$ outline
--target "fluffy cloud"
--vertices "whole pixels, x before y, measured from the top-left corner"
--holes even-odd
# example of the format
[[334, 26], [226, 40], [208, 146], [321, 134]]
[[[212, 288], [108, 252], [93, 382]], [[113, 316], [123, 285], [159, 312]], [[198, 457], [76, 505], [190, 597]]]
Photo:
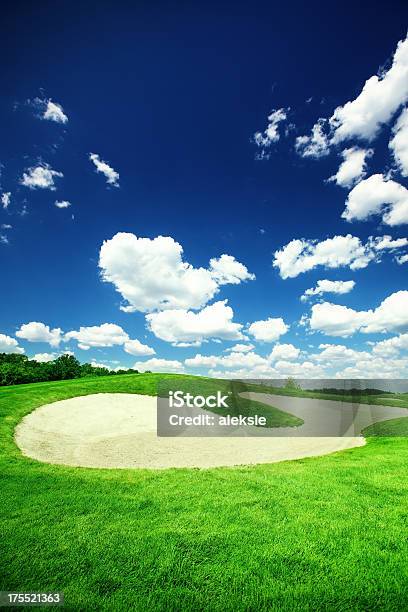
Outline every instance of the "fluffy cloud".
[[324, 376], [324, 371], [320, 365], [315, 364], [310, 361], [305, 361], [301, 363], [281, 360], [274, 364], [274, 367], [279, 377], [285, 377], [287, 376], [301, 378], [320, 378]]
[[92, 360], [90, 364], [91, 366], [92, 367], [97, 368], [101, 368], [106, 369], [110, 371], [112, 371], [112, 367], [109, 365], [105, 363], [94, 361], [96, 360]]
[[348, 267], [352, 270], [365, 268], [372, 261], [380, 261], [381, 253], [386, 250], [396, 250], [406, 245], [407, 241], [405, 238], [394, 240], [389, 236], [369, 237], [365, 245], [358, 237], [348, 234], [344, 236], [339, 235], [322, 241], [301, 239], [294, 239], [282, 248], [274, 253], [273, 266], [278, 268], [280, 275], [283, 279], [296, 277], [300, 274], [311, 270], [319, 266], [330, 268]]
[[58, 347], [62, 339], [62, 330], [59, 328], [50, 329], [50, 327], [41, 322], [29, 322], [29, 323], [21, 325], [20, 329], [16, 332], [16, 336], [22, 339], [24, 339], [30, 342], [43, 342], [48, 344], [53, 347]]
[[397, 263], [400, 265], [401, 265], [408, 262], [408, 254], [407, 254], [397, 257], [396, 258]]
[[382, 124], [388, 123], [398, 109], [408, 98], [408, 38], [398, 43], [392, 64], [388, 71], [383, 71], [379, 76], [375, 75], [368, 79], [357, 98], [336, 109], [330, 119], [330, 124], [333, 131], [332, 143], [339, 143], [347, 139], [354, 137], [362, 138], [370, 141], [374, 139]]
[[377, 343], [373, 346], [373, 353], [382, 357], [392, 357], [396, 355], [401, 351], [408, 351], [408, 333], [407, 333], [394, 337], [381, 341]]
[[394, 135], [389, 144], [391, 150], [402, 175], [404, 177], [408, 176], [408, 108], [405, 108], [399, 117], [393, 129], [393, 133]]
[[325, 335], [347, 337], [358, 331], [366, 333], [403, 332], [408, 329], [408, 291], [399, 291], [388, 296], [375, 310], [358, 311], [339, 305], [326, 302], [319, 304], [315, 304], [312, 308], [312, 312], [309, 323], [311, 330], [323, 332]]
[[312, 296], [321, 295], [325, 293], [345, 294], [350, 292], [355, 286], [355, 281], [352, 280], [348, 281], [333, 281], [325, 279], [317, 281], [316, 287], [307, 289], [301, 297], [301, 301], [305, 301]]
[[254, 135], [254, 140], [255, 144], [259, 147], [265, 148], [270, 147], [272, 143], [277, 142], [280, 138], [279, 130], [278, 128], [280, 123], [286, 120], [287, 116], [287, 111], [283, 108], [277, 110], [273, 110], [268, 117], [268, 124], [266, 130], [263, 132], [256, 132]]
[[68, 118], [64, 112], [62, 106], [54, 102], [50, 99], [42, 103], [46, 105], [46, 107], [42, 118], [46, 120], [50, 120], [55, 122], [64, 124], [68, 122]]
[[396, 352], [376, 351], [376, 347], [383, 343], [378, 343], [371, 352], [354, 350], [343, 345], [322, 344], [318, 348], [323, 349], [320, 353], [310, 356], [312, 360], [324, 365], [326, 376], [338, 378], [387, 378], [406, 377], [408, 372], [408, 361], [400, 359], [394, 359]]
[[94, 153], [90, 153], [89, 158], [94, 164], [96, 168], [96, 173], [101, 173], [105, 176], [107, 183], [116, 187], [119, 187], [119, 173], [114, 170], [108, 163], [100, 159], [99, 155]]
[[189, 367], [198, 368], [206, 367], [213, 368], [217, 366], [222, 358], [218, 356], [204, 356], [200, 354], [196, 354], [193, 358], [189, 358], [185, 359], [185, 365]]
[[318, 349], [322, 349], [320, 353], [311, 355], [311, 358], [316, 361], [327, 364], [331, 367], [335, 366], [335, 367], [352, 362], [356, 362], [360, 359], [365, 359], [369, 358], [369, 353], [354, 350], [343, 345], [327, 344], [320, 344]]
[[235, 344], [235, 345], [224, 350], [227, 352], [242, 352], [240, 353], [250, 352], [254, 347], [254, 345], [250, 344]]
[[299, 358], [298, 349], [292, 345], [277, 345], [269, 356], [265, 358], [252, 352], [247, 354], [234, 353], [228, 356], [204, 355], [198, 354], [194, 357], [185, 360], [185, 364], [188, 368], [201, 369], [208, 372], [210, 376], [235, 379], [262, 378], [284, 378], [291, 376], [298, 378], [385, 378], [408, 377], [408, 360], [397, 357], [400, 350], [408, 350], [408, 333], [382, 342], [374, 344], [372, 352], [357, 350], [338, 344], [319, 344], [319, 352], [307, 355], [303, 362]]
[[295, 277], [318, 266], [324, 266], [328, 268], [335, 268], [347, 266], [353, 269], [365, 268], [373, 257], [367, 252], [367, 248], [361, 243], [360, 239], [349, 234], [345, 236], [338, 235], [320, 242], [313, 240], [296, 239], [291, 241], [280, 250], [276, 251], [274, 254], [273, 266], [278, 268], [280, 275], [283, 279]]
[[78, 347], [85, 351], [93, 347], [106, 347], [119, 346], [123, 345], [125, 352], [135, 356], [146, 356], [155, 354], [154, 349], [148, 346], [143, 344], [137, 339], [130, 339], [128, 334], [118, 325], [110, 323], [105, 323], [98, 326], [82, 327], [77, 331], [71, 331], [65, 334], [64, 339], [66, 341], [73, 339], [78, 342]]
[[16, 354], [20, 354], [24, 353], [24, 349], [18, 346], [18, 342], [13, 338], [4, 334], [0, 334], [0, 353], [5, 353], [9, 354], [12, 353]]
[[253, 352], [245, 354], [235, 353], [228, 355], [204, 355], [198, 354], [194, 357], [185, 360], [185, 365], [190, 369], [200, 369], [207, 372], [211, 376], [236, 379], [261, 378], [284, 378], [291, 376], [298, 378], [350, 378], [354, 377], [363, 378], [391, 378], [408, 376], [408, 361], [398, 357], [400, 351], [408, 351], [408, 333], [377, 343], [373, 343], [372, 352], [353, 349], [340, 344], [319, 344], [319, 352], [306, 355], [303, 362], [300, 358], [300, 351], [292, 345], [276, 345], [269, 357], [263, 357]]
[[329, 154], [330, 150], [328, 137], [325, 132], [326, 119], [320, 118], [315, 124], [312, 129], [312, 132], [310, 136], [301, 136], [296, 139], [295, 147], [297, 152], [303, 157], [319, 158]]
[[246, 266], [239, 262], [232, 256], [224, 254], [218, 259], [214, 258], [210, 260], [210, 273], [218, 285], [231, 284], [238, 284], [243, 281], [255, 279], [255, 275], [248, 272]]
[[133, 366], [133, 369], [140, 371], [144, 371], [149, 370], [153, 372], [183, 372], [184, 368], [183, 364], [179, 361], [175, 360], [169, 360], [158, 358], [152, 358], [148, 360], [136, 362]]
[[269, 356], [269, 360], [275, 361], [279, 360], [290, 361], [298, 359], [300, 352], [301, 351], [292, 344], [276, 344], [273, 348]]
[[[1, 233], [0, 236], [0, 244], [4, 244], [5, 245], [9, 244], [9, 240], [6, 234]], [[10, 230], [12, 229], [12, 225], [8, 224], [1, 224], [0, 227], [0, 229], [5, 230]]]
[[54, 353], [36, 353], [31, 359], [40, 363], [47, 363], [52, 361], [56, 359], [57, 355]]
[[385, 235], [372, 240], [372, 244], [375, 249], [380, 251], [383, 250], [391, 250], [393, 251], [400, 248], [404, 247], [408, 245], [408, 238], [403, 238], [393, 239], [390, 235]]
[[[370, 142], [376, 137], [382, 125], [388, 123], [401, 106], [408, 100], [408, 38], [398, 43], [391, 67], [387, 71], [383, 70], [379, 75], [374, 75], [367, 80], [360, 93], [356, 98], [337, 108], [329, 119], [321, 118], [316, 122], [312, 129], [311, 135], [298, 137], [295, 146], [298, 153], [304, 157], [313, 157], [318, 158], [329, 154], [331, 146], [353, 138], [363, 139]], [[344, 167], [342, 171], [351, 170], [351, 164], [348, 168]], [[353, 164], [358, 165], [358, 161], [355, 157]]]
[[312, 330], [322, 332], [327, 335], [333, 336], [346, 337], [351, 335], [362, 327], [365, 323], [367, 319], [367, 312], [358, 312], [345, 306], [325, 302], [313, 306], [309, 324]]
[[210, 268], [196, 268], [183, 260], [183, 247], [171, 237], [159, 236], [153, 239], [138, 237], [130, 233], [118, 233], [110, 240], [104, 242], [100, 250], [99, 264], [104, 281], [113, 283], [116, 289], [127, 302], [121, 309], [130, 312], [138, 311], [147, 312], [159, 309], [200, 309], [218, 292], [219, 283], [233, 282], [235, 284], [246, 278], [252, 278], [246, 268], [232, 257], [225, 255], [211, 261]]
[[[66, 343], [73, 339], [78, 343], [78, 347], [84, 350], [97, 347], [123, 346], [125, 351], [130, 354], [140, 356], [146, 356], [155, 354], [154, 349], [148, 346], [143, 344], [137, 339], [130, 339], [128, 334], [118, 325], [110, 323], [105, 323], [98, 326], [80, 327], [80, 329], [70, 331], [64, 335], [60, 328], [51, 329], [41, 322], [32, 322], [23, 325], [16, 333], [17, 337], [33, 342], [44, 342], [49, 344], [54, 347], [58, 347], [62, 340]], [[39, 353], [40, 358], [35, 360], [41, 360], [41, 356], [50, 355], [49, 353]], [[74, 354], [67, 350], [62, 352], [66, 354]], [[48, 360], [52, 359], [43, 359], [43, 361]], [[53, 355], [53, 359], [57, 356]]]
[[366, 160], [373, 155], [373, 149], [363, 149], [356, 147], [352, 147], [344, 150], [342, 153], [343, 160], [336, 174], [331, 177], [327, 180], [336, 182], [337, 185], [344, 187], [350, 187], [361, 180], [366, 175]]
[[280, 336], [285, 334], [288, 331], [289, 327], [282, 318], [269, 318], [266, 320], [261, 320], [253, 322], [248, 328], [248, 333], [254, 337], [257, 341], [274, 342], [279, 339]]
[[361, 331], [365, 333], [402, 332], [408, 330], [408, 291], [402, 290], [390, 295], [371, 313], [364, 327]]
[[82, 327], [77, 331], [71, 331], [65, 334], [64, 340], [68, 341], [74, 338], [78, 343], [78, 347], [84, 350], [87, 350], [92, 347], [111, 347], [117, 345], [123, 345], [129, 338], [127, 333], [118, 325], [109, 323], [105, 323], [98, 326]]
[[301, 362], [294, 360], [294, 346], [289, 354], [288, 350], [289, 359], [280, 359], [272, 365], [270, 357], [266, 358], [260, 356], [255, 353], [249, 353], [245, 354], [235, 353], [228, 356], [219, 357], [215, 356], [203, 356], [199, 354], [193, 358], [185, 360], [186, 366], [197, 368], [210, 368], [208, 374], [215, 377], [243, 379], [254, 378], [283, 378], [289, 376], [308, 378], [322, 377], [325, 374], [323, 368], [318, 364], [307, 361]]
[[220, 367], [232, 370], [244, 368], [248, 371], [252, 371], [256, 368], [262, 368], [263, 371], [270, 368], [270, 363], [266, 358], [262, 357], [255, 353], [251, 352], [243, 354], [238, 352], [222, 356], [204, 356], [198, 353], [195, 357], [186, 359], [184, 364], [188, 367], [197, 368], [211, 368]]
[[336, 371], [335, 378], [344, 379], [384, 379], [407, 378], [408, 374], [408, 361], [405, 359], [395, 359], [385, 358], [371, 354], [364, 358], [359, 358], [355, 363], [344, 368]]
[[23, 176], [20, 180], [21, 184], [31, 189], [49, 189], [54, 191], [56, 189], [54, 181], [54, 178], [62, 178], [64, 173], [53, 170], [47, 163], [42, 163], [37, 166], [28, 168], [23, 174]]
[[408, 223], [408, 190], [398, 183], [390, 179], [386, 179], [382, 174], [375, 174], [357, 184], [349, 194], [342, 217], [348, 221], [357, 220], [365, 220], [374, 215], [382, 215], [382, 221], [386, 224], [392, 226], [405, 223]]
[[124, 348], [125, 352], [134, 356], [146, 356], [155, 354], [155, 350], [147, 345], [142, 344], [139, 340], [135, 339], [133, 340], [129, 340], [124, 343]]
[[71, 205], [72, 204], [68, 201], [55, 201], [54, 205], [58, 208], [60, 209], [64, 209], [70, 207]]
[[174, 345], [184, 345], [192, 343], [197, 346], [204, 341], [213, 338], [228, 340], [238, 340], [244, 338], [241, 330], [243, 326], [233, 322], [233, 309], [227, 305], [227, 300], [215, 302], [196, 313], [182, 309], [166, 310], [146, 315], [146, 320], [150, 331], [157, 337]]
[[8, 209], [10, 203], [11, 197], [11, 192], [3, 192], [1, 196], [1, 200], [2, 206], [4, 210]]

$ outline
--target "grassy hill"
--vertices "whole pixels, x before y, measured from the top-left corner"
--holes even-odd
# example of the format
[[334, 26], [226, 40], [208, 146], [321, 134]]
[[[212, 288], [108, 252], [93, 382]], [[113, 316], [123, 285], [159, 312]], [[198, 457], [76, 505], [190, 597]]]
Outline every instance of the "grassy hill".
[[0, 471], [1, 487], [0, 522], [0, 590], [29, 591], [64, 590], [67, 610], [202, 610], [221, 611], [254, 610], [317, 611], [370, 610], [399, 611], [408, 607], [407, 565], [408, 553], [408, 438], [371, 437], [366, 446], [318, 458], [238, 468], [147, 470], [100, 470], [47, 465], [23, 457], [13, 442], [13, 428], [23, 415], [43, 403], [95, 392], [134, 392], [155, 395], [158, 376], [130, 375], [8, 387], [0, 389]]

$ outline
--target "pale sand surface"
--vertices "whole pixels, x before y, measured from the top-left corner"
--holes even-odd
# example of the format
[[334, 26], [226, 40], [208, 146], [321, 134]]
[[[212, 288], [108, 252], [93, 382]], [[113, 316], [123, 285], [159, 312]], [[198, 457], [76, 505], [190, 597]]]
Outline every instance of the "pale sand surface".
[[156, 437], [156, 397], [131, 394], [95, 394], [60, 401], [40, 407], [25, 417], [15, 429], [15, 440], [24, 455], [46, 463], [98, 468], [155, 468], [188, 467], [204, 468], [278, 462], [286, 460], [326, 454], [366, 444], [364, 438], [355, 436], [343, 437]]

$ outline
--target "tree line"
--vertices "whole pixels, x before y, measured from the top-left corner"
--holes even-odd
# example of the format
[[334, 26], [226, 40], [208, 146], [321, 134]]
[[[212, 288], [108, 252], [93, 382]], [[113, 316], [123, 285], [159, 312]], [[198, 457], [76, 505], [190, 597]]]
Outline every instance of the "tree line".
[[95, 367], [89, 363], [81, 364], [74, 356], [65, 354], [60, 356], [53, 361], [45, 362], [39, 362], [29, 359], [26, 355], [0, 353], [0, 386], [71, 379], [86, 377], [104, 376], [115, 374], [134, 374], [139, 372], [137, 370], [129, 369], [123, 369], [112, 371], [104, 367]]

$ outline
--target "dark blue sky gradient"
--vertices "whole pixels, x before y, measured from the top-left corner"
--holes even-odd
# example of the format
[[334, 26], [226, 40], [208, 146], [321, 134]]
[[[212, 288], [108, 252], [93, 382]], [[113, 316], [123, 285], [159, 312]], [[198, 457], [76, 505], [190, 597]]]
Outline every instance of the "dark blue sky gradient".
[[[390, 232], [394, 237], [406, 235], [406, 227], [381, 228], [377, 222], [348, 224], [340, 218], [347, 192], [323, 181], [337, 170], [339, 159], [335, 153], [318, 162], [294, 155], [292, 138], [279, 140], [269, 160], [256, 161], [252, 134], [265, 128], [270, 109], [290, 106], [296, 135], [306, 134], [319, 116], [330, 116], [335, 107], [356, 96], [363, 84], [394, 52], [397, 41], [406, 35], [408, 8], [406, 2], [354, 2], [266, 2], [118, 2], [7, 2], [2, 4], [0, 131], [1, 186], [14, 194], [9, 216], [2, 212], [0, 221], [13, 224], [9, 245], [0, 248], [2, 287], [0, 332], [12, 335], [22, 323], [37, 320], [66, 330], [108, 322], [118, 323], [132, 336], [153, 345], [159, 356], [181, 359], [196, 354], [196, 349], [174, 349], [145, 331], [144, 315], [119, 312], [120, 295], [99, 280], [97, 262], [100, 243], [122, 230], [145, 236], [170, 235], [183, 245], [186, 260], [196, 266], [208, 264], [209, 258], [231, 253], [257, 275], [257, 281], [223, 288], [219, 298], [229, 298], [236, 320], [243, 323], [278, 315], [293, 323], [308, 309], [298, 296], [320, 278], [357, 280], [356, 290], [335, 300], [357, 309], [375, 307], [392, 292], [405, 287], [406, 269], [386, 257], [383, 263], [354, 273], [343, 269], [326, 272], [320, 269], [283, 281], [271, 265], [273, 252], [294, 238], [322, 238], [349, 232], [361, 238]], [[65, 175], [56, 181], [57, 191], [31, 191], [16, 184], [24, 169], [40, 158]], [[24, 102], [37, 96], [50, 97], [61, 104], [70, 120], [66, 126], [37, 120]], [[96, 152], [120, 172], [120, 189], [109, 188], [87, 159], [88, 152]], [[389, 130], [385, 129], [369, 166], [380, 172], [389, 159], [387, 149]], [[119, 349], [92, 351], [93, 356], [117, 357], [130, 366], [136, 360]], [[52, 206], [56, 198], [70, 200], [74, 205], [66, 211]], [[295, 337], [296, 326], [284, 339], [300, 345], [311, 340]], [[345, 341], [351, 346], [361, 346], [367, 337]], [[212, 353], [217, 346], [209, 343], [200, 352]], [[16, 214], [26, 203], [28, 215]], [[30, 353], [48, 349], [31, 346]], [[82, 360], [92, 355], [78, 351]]]

